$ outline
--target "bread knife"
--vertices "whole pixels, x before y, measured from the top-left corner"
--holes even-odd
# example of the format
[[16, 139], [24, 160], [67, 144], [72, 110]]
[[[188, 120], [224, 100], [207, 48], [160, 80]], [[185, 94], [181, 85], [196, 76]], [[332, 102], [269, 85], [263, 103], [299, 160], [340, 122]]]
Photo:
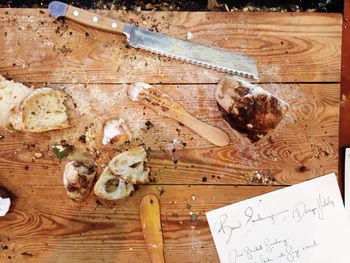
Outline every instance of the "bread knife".
[[175, 38], [151, 31], [126, 23], [85, 10], [57, 1], [52, 1], [49, 5], [48, 9], [51, 16], [55, 18], [64, 17], [87, 26], [113, 33], [121, 33], [126, 36], [128, 44], [135, 48], [140, 48], [150, 52], [165, 56], [197, 65], [240, 76], [247, 77], [258, 80], [258, 75], [257, 66], [255, 60], [251, 58], [238, 53], [219, 49], [216, 49]]

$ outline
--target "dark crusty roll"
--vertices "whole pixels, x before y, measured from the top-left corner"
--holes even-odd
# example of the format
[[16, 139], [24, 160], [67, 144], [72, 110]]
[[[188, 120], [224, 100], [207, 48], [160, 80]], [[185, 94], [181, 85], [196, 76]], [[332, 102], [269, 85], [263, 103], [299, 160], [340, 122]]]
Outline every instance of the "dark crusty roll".
[[258, 141], [270, 131], [276, 128], [285, 115], [289, 108], [288, 104], [262, 88], [245, 81], [231, 78], [225, 78], [219, 82], [215, 94], [216, 99], [218, 106], [222, 113], [224, 118], [232, 128], [244, 134], [253, 142]]

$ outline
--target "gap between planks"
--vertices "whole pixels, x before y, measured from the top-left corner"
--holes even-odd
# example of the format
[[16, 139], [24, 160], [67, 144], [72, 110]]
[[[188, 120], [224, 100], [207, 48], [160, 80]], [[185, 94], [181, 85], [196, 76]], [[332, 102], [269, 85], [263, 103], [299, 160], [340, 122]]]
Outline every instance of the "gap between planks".
[[[131, 85], [135, 83], [136, 82], [120, 82], [112, 83], [98, 82], [94, 83], [88, 82], [77, 82], [79, 83], [71, 82], [51, 82], [47, 83], [43, 82], [24, 82], [29, 86], [34, 86], [51, 85], [84, 85], [82, 84], [91, 85], [116, 85], [120, 86], [125, 85]], [[330, 84], [328, 85], [336, 84], [340, 84], [340, 82], [255, 82], [248, 79], [243, 79], [245, 80], [252, 83], [256, 85], [266, 85], [270, 84], [279, 85], [292, 85], [294, 84], [305, 85]], [[200, 85], [216, 85], [219, 83], [217, 82], [210, 82], [184, 83], [176, 82], [172, 83], [152, 82], [148, 82], [148, 84], [153, 85], [163, 86], [180, 85], [184, 86], [193, 85], [191, 86]], [[229, 78], [231, 77], [234, 78], [237, 76], [231, 75], [226, 75], [228, 76], [223, 76]]]

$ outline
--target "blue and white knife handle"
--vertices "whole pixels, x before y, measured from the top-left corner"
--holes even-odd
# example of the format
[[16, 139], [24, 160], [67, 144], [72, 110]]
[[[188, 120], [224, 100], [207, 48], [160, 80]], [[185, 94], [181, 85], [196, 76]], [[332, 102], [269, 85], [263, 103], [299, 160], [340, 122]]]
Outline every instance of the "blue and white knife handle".
[[48, 9], [51, 16], [55, 18], [62, 17], [66, 17], [71, 20], [87, 26], [105, 31], [115, 33], [122, 33], [127, 34], [123, 31], [126, 24], [118, 20], [103, 16], [101, 16], [93, 12], [88, 11], [68, 5], [68, 4], [57, 1], [52, 1], [49, 5]]

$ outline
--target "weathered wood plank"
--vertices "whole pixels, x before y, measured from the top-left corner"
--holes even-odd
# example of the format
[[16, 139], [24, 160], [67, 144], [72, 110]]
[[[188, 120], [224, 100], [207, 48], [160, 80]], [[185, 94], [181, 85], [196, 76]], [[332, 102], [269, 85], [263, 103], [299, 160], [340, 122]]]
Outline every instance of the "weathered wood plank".
[[[117, 149], [112, 146], [101, 145], [103, 123], [108, 119], [122, 116], [128, 120], [137, 138], [131, 145], [143, 144], [150, 153], [149, 165], [152, 169], [152, 175], [158, 184], [249, 184], [249, 174], [255, 171], [261, 173], [268, 182], [278, 185], [289, 185], [324, 174], [337, 171], [339, 84], [286, 84], [282, 85], [263, 85], [266, 89], [276, 94], [290, 104], [290, 110], [277, 129], [257, 143], [251, 144], [236, 136], [222, 118], [217, 108], [214, 96], [215, 85], [162, 85], [161, 88], [185, 106], [189, 111], [205, 122], [221, 128], [230, 134], [231, 144], [226, 147], [216, 147], [173, 120], [164, 118], [138, 104], [127, 99], [126, 94], [127, 85], [66, 85], [66, 90], [77, 103], [72, 119], [73, 127], [69, 129], [38, 134], [21, 133], [0, 131], [5, 137], [0, 143], [0, 181], [11, 175], [15, 182], [21, 182], [23, 177], [30, 178], [23, 184], [30, 185], [62, 185], [62, 171], [64, 163], [60, 164], [51, 151], [51, 146], [63, 139], [79, 148], [95, 149], [99, 152], [98, 163], [103, 165], [113, 156]], [[81, 143], [78, 138], [84, 134], [87, 126], [93, 138], [86, 143]], [[33, 159], [35, 151], [45, 153], [42, 159]], [[146, 129], [145, 122], [152, 121], [153, 127]]]
[[[11, 186], [17, 198], [11, 213], [0, 221], [0, 244], [9, 248], [4, 250], [0, 248], [0, 262], [7, 262], [71, 262], [115, 262], [150, 262], [142, 234], [142, 230], [139, 221], [139, 205], [143, 197], [148, 193], [160, 194], [159, 186], [141, 186], [133, 196], [114, 204], [96, 206], [95, 199], [91, 196], [81, 205], [68, 200], [64, 188], [59, 186], [52, 186], [38, 187], [13, 184], [9, 177], [4, 183]], [[205, 216], [204, 212], [235, 202], [274, 190], [278, 187], [268, 187], [250, 186], [246, 187], [220, 186], [162, 186], [164, 192], [159, 196], [161, 207], [161, 217], [164, 239], [166, 262], [176, 262], [180, 256], [182, 262], [219, 262]], [[190, 212], [198, 216], [198, 220], [193, 221]]]
[[[124, 36], [105, 33], [70, 22], [63, 24], [53, 21], [44, 10], [33, 9], [0, 9], [0, 73], [8, 77], [24, 82], [87, 83], [128, 83], [138, 80], [154, 83], [216, 83], [223, 75], [214, 71], [176, 61], [131, 48], [127, 48]], [[170, 35], [184, 39], [189, 31], [196, 37], [190, 41], [210, 46], [240, 52], [257, 59], [261, 82], [340, 82], [340, 61], [342, 18], [340, 14], [295, 13], [230, 13], [146, 12], [139, 14], [123, 12], [115, 12], [99, 11], [101, 13]]]

